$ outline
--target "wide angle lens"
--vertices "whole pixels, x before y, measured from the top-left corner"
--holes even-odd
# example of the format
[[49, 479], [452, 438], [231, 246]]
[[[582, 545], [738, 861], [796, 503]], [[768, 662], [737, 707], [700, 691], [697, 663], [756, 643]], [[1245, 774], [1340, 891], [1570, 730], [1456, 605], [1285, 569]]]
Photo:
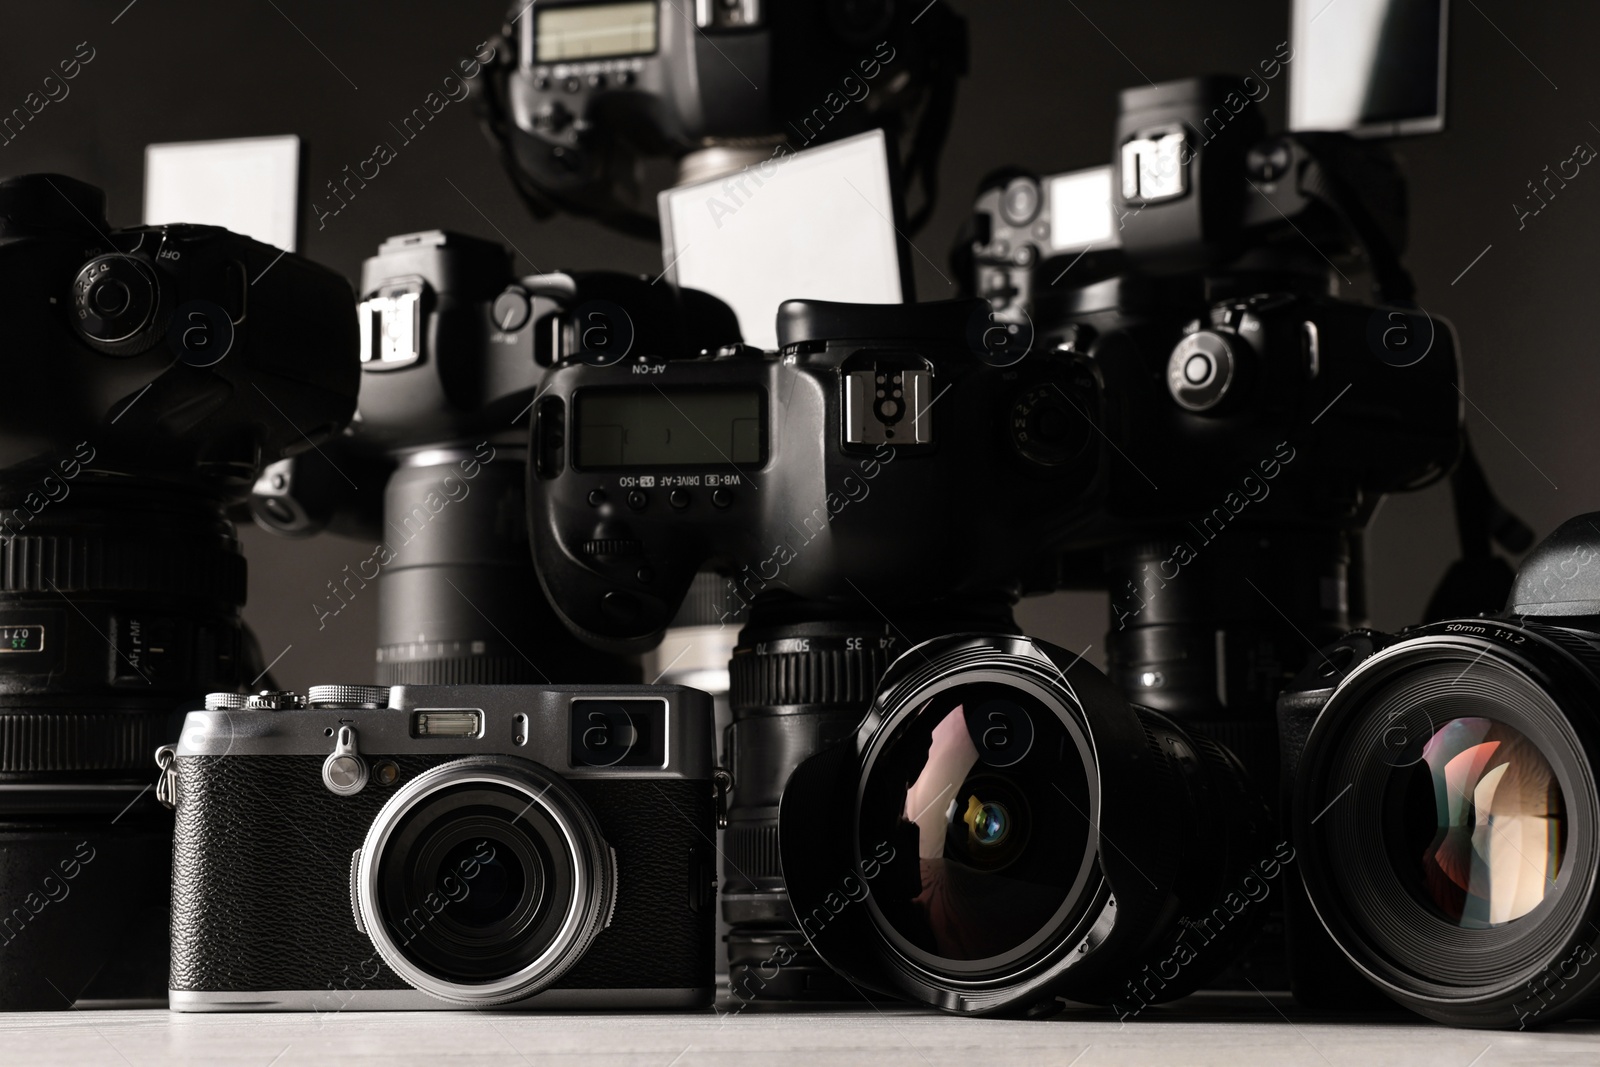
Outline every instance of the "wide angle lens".
[[872, 709], [854, 737], [807, 760], [791, 776], [780, 803], [779, 842], [783, 873], [802, 932], [818, 955], [851, 982], [959, 1013], [986, 1014], [1029, 1010], [1058, 998], [1114, 1005], [1126, 1016], [1199, 987], [1233, 959], [1253, 935], [1289, 855], [1265, 838], [1266, 810], [1232, 754], [1158, 713], [1128, 704], [1103, 674], [1066, 651], [1020, 637], [966, 633], [929, 641], [907, 652], [886, 672]]
[[1572, 634], [1544, 626], [1473, 622], [1451, 633], [1440, 623], [1365, 660], [1343, 680], [1314, 725], [1303, 752], [1294, 812], [1307, 890], [1318, 915], [1342, 950], [1392, 998], [1430, 1017], [1458, 1025], [1503, 1026], [1559, 1018], [1600, 984], [1600, 966], [1584, 966], [1600, 943], [1593, 889], [1599, 844], [1592, 736], [1599, 658]]

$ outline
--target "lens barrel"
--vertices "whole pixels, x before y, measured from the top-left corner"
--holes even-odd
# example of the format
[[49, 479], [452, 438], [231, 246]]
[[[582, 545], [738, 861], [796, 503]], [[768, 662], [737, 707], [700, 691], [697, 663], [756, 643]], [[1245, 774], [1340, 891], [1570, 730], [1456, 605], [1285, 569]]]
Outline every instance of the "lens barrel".
[[778, 803], [791, 771], [808, 757], [845, 739], [855, 731], [898, 642], [888, 628], [880, 622], [833, 620], [745, 626], [730, 661], [730, 702], [733, 718], [725, 739], [725, 759], [734, 779], [725, 835], [721, 913], [731, 928], [727, 938], [730, 983], [735, 996], [750, 999], [849, 1000], [860, 995], [814, 957], [797, 930], [778, 858]]
[[525, 684], [560, 682], [636, 682], [638, 669], [622, 660], [588, 648], [572, 637], [551, 609], [539, 585], [528, 540], [525, 502], [525, 448], [520, 444], [439, 447], [406, 454], [388, 482], [384, 495], [385, 538], [371, 557], [335, 583], [335, 592], [353, 597], [371, 581], [378, 582], [379, 614], [376, 681], [386, 685]]
[[246, 566], [220, 500], [210, 495], [83, 472], [69, 482], [53, 474], [50, 485], [13, 484], [0, 491], [0, 902], [0, 1007], [63, 1010], [80, 997], [163, 998], [167, 983], [166, 937], [172, 817], [155, 802], [153, 752], [178, 734], [181, 702], [209, 691], [235, 688], [240, 681], [242, 648], [239, 610], [245, 599]]

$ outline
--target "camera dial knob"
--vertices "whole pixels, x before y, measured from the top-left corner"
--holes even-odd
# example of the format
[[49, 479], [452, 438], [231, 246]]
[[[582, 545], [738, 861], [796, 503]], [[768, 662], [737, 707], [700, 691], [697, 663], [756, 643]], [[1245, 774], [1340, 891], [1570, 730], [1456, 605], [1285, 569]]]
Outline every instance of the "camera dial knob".
[[231, 692], [217, 692], [206, 695], [204, 703], [205, 710], [224, 710], [241, 709], [246, 706], [247, 697], [242, 694]]
[[1241, 360], [1237, 344], [1225, 334], [1209, 330], [1201, 330], [1184, 337], [1173, 350], [1167, 367], [1167, 382], [1170, 394], [1181, 407], [1193, 412], [1206, 412], [1215, 409], [1237, 385], [1241, 370]]
[[1064, 465], [1080, 457], [1091, 442], [1090, 433], [1092, 426], [1088, 413], [1066, 393], [1062, 386], [1053, 382], [1033, 386], [1018, 397], [1011, 410], [1010, 431], [1014, 447], [1025, 459], [1042, 466], [1052, 467]]
[[167, 322], [166, 295], [154, 265], [143, 258], [122, 253], [97, 256], [81, 267], [72, 284], [72, 322], [79, 335], [93, 348], [108, 355], [133, 355], [146, 351], [158, 342]]
[[373, 685], [318, 685], [310, 687], [307, 693], [307, 706], [320, 709], [355, 709], [388, 707], [390, 687]]

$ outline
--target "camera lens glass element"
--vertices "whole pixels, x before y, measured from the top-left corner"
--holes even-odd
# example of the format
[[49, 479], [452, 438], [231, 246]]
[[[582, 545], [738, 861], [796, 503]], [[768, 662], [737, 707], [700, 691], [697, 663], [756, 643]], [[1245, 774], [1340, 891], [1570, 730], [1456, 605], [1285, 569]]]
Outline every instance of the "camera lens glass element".
[[1473, 621], [1399, 643], [1353, 669], [1329, 700], [1306, 740], [1296, 784], [1295, 815], [1306, 887], [1317, 914], [1340, 947], [1395, 998], [1434, 1019], [1478, 1025], [1503, 1025], [1524, 1015], [1533, 979], [1560, 970], [1572, 944], [1592, 939], [1591, 889], [1600, 852], [1594, 770], [1585, 747], [1597, 679], [1566, 651], [1571, 641], [1535, 625]]
[[1065, 919], [1092, 856], [1089, 819], [1091, 789], [1080, 745], [1056, 713], [1032, 692], [1015, 684], [970, 681], [941, 690], [894, 729], [877, 753], [861, 787], [858, 847], [862, 856], [892, 856], [872, 886], [872, 902], [910, 956], [943, 969], [975, 970], [999, 967], [1031, 949]]
[[388, 800], [369, 830], [356, 880], [357, 907], [384, 961], [411, 985], [448, 1000], [489, 1005], [526, 996], [555, 980], [586, 947], [609, 905], [609, 851], [579, 800], [561, 781], [534, 772], [526, 761], [480, 756], [442, 765], [414, 779]]
[[1547, 759], [1532, 740], [1514, 727], [1489, 717], [1450, 718], [1428, 739], [1420, 761], [1394, 773], [1396, 832], [1406, 841], [1401, 855], [1411, 854], [1398, 871], [1447, 920], [1465, 928], [1483, 929], [1514, 921], [1534, 910], [1553, 890], [1562, 864], [1567, 836], [1565, 795]]
[[562, 830], [522, 792], [485, 783], [466, 783], [438, 791], [412, 809], [396, 825], [379, 866], [379, 891], [384, 920], [403, 954], [434, 975], [460, 982], [482, 982], [503, 978], [532, 963], [550, 947], [571, 905], [573, 858]]
[[[484, 837], [477, 840], [464, 840], [452, 848], [445, 856], [439, 868], [436, 889], [451, 902], [447, 907], [455, 921], [467, 927], [482, 928], [497, 926], [509, 918], [523, 899], [530, 873], [517, 862], [504, 842]], [[465, 883], [470, 872], [471, 878], [467, 893], [458, 897], [451, 897], [458, 880]]]

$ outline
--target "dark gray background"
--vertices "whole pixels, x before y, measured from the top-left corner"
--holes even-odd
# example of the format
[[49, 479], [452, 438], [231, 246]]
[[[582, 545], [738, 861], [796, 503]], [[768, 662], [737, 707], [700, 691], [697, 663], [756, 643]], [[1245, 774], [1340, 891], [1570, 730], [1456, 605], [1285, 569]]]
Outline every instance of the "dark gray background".
[[[1411, 263], [1424, 307], [1455, 322], [1464, 356], [1468, 422], [1485, 466], [1504, 499], [1542, 535], [1567, 515], [1599, 506], [1590, 460], [1600, 437], [1592, 412], [1600, 370], [1593, 359], [1594, 237], [1600, 218], [1600, 175], [1584, 171], [1520, 232], [1512, 205], [1546, 166], [1568, 158], [1580, 140], [1600, 144], [1599, 7], [1457, 0], [1453, 13], [1449, 130], [1399, 145], [1412, 189]], [[64, 100], [49, 105], [0, 155], [0, 173], [62, 171], [106, 188], [114, 225], [139, 223], [146, 142], [293, 133], [304, 137], [310, 194], [361, 158], [501, 22], [501, 0], [332, 4], [310, 0], [136, 0], [104, 3], [7, 4], [0, 42], [0, 113], [8, 112], [84, 40], [97, 51]], [[959, 3], [971, 26], [971, 63], [943, 164], [941, 209], [916, 242], [940, 266], [978, 180], [994, 166], [1015, 162], [1045, 173], [1107, 162], [1117, 89], [1207, 71], [1244, 73], [1271, 56], [1287, 35], [1286, 0], [1210, 3], [1109, 0]], [[516, 200], [464, 104], [452, 104], [322, 231], [308, 224], [301, 252], [356, 278], [361, 263], [387, 235], [441, 226], [508, 241], [545, 269], [596, 267], [659, 272], [659, 249], [572, 219], [534, 223]], [[313, 605], [328, 578], [368, 555], [372, 547], [332, 537], [289, 543], [247, 528], [252, 584], [247, 613], [269, 658], [279, 655], [278, 679], [294, 686], [369, 677], [375, 616], [371, 589], [319, 632]], [[1387, 500], [1370, 531], [1373, 621], [1394, 626], [1415, 618], [1456, 548], [1445, 489]], [[1105, 598], [1075, 594], [1027, 602], [1021, 616], [1031, 631], [1098, 656]], [[919, 295], [930, 300], [950, 291], [923, 257], [914, 255]], [[1287, 77], [1275, 82], [1268, 113], [1280, 116]]]

